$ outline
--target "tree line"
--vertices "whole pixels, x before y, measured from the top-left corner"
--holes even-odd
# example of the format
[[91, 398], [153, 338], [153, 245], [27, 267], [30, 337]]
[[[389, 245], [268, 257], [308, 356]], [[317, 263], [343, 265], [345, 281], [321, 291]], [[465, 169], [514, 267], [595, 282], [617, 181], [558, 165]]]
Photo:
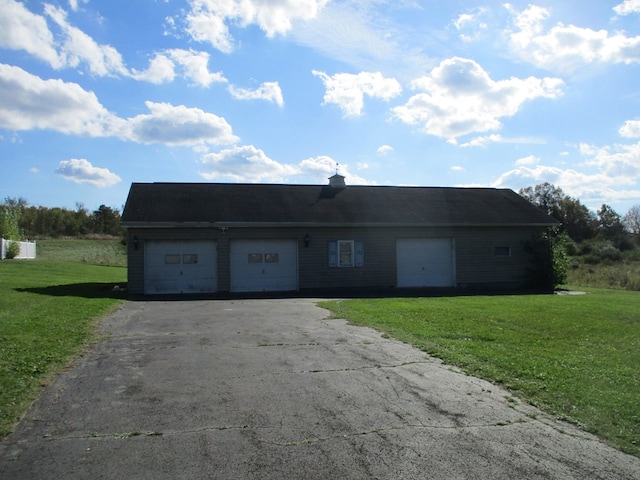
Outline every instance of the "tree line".
[[565, 234], [575, 242], [580, 243], [586, 240], [597, 239], [607, 240], [617, 248], [621, 250], [629, 250], [634, 248], [634, 243], [640, 242], [640, 205], [634, 205], [623, 217], [609, 205], [603, 204], [597, 212], [591, 211], [577, 199], [565, 194], [561, 188], [549, 183], [543, 183], [532, 187], [528, 187], [520, 190], [519, 194], [561, 223], [557, 233]]
[[6, 239], [16, 240], [31, 239], [46, 237], [76, 237], [92, 235], [100, 235], [121, 236], [120, 219], [121, 215], [118, 209], [102, 205], [96, 210], [90, 211], [81, 203], [76, 203], [76, 210], [54, 207], [30, 206], [24, 198], [6, 198], [0, 206], [0, 236]]

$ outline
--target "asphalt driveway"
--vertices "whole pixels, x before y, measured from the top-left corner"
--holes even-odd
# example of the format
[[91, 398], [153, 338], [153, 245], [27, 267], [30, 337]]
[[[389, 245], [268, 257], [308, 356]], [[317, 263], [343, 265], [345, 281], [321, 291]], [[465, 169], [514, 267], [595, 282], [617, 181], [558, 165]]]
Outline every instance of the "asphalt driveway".
[[640, 460], [613, 449], [568, 424], [561, 423], [520, 402], [496, 386], [455, 371], [415, 349], [365, 328], [349, 326], [342, 320], [332, 319], [310, 299], [262, 299], [258, 300], [227, 300], [130, 302], [101, 324], [108, 336], [72, 370], [59, 377], [32, 406], [14, 434], [0, 443], [0, 479], [205, 479], [299, 479], [531, 479], [565, 478], [640, 479]]

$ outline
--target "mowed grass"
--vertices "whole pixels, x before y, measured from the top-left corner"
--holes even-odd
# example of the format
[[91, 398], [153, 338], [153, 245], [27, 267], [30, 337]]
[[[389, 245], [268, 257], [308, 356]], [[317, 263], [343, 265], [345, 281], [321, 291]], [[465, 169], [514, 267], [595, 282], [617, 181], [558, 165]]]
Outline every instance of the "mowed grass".
[[11, 432], [12, 426], [38, 394], [43, 385], [50, 381], [56, 373], [63, 369], [89, 345], [94, 336], [96, 319], [112, 311], [122, 300], [124, 294], [112, 291], [115, 285], [124, 285], [126, 274], [125, 266], [103, 266], [110, 262], [114, 265], [123, 265], [121, 248], [117, 240], [45, 240], [37, 243], [37, 260], [0, 260], [0, 438]]
[[588, 294], [579, 296], [559, 295], [470, 296], [432, 298], [408, 298], [362, 299], [322, 302], [321, 306], [330, 309], [335, 317], [347, 319], [354, 324], [371, 326], [418, 347], [449, 364], [458, 366], [468, 373], [502, 385], [522, 399], [561, 419], [571, 421], [585, 430], [596, 434], [627, 453], [640, 456], [640, 293], [610, 290], [589, 290]]

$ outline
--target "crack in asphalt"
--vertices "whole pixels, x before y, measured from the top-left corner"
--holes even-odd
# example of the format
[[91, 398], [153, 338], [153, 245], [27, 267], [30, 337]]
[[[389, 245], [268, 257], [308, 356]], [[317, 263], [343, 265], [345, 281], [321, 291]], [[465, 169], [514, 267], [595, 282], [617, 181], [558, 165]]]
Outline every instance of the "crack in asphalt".
[[[461, 426], [457, 425], [446, 426], [442, 425], [427, 425], [423, 423], [395, 425], [348, 433], [342, 433], [323, 437], [307, 438], [285, 442], [279, 442], [263, 440], [259, 440], [260, 442], [283, 447], [298, 446], [309, 444], [314, 444], [334, 440], [351, 438], [387, 432], [410, 429], [423, 430], [464, 430], [482, 428], [496, 428], [507, 427], [511, 425], [532, 422], [533, 420], [524, 418], [508, 422], [479, 423]], [[79, 440], [86, 439], [107, 440], [112, 439], [123, 440], [141, 437], [177, 436], [216, 431], [246, 431], [273, 430], [275, 426], [253, 426], [248, 424], [238, 425], [208, 426], [190, 429], [160, 431], [154, 430], [148, 431], [134, 430], [126, 432], [115, 432], [109, 433], [93, 432], [81, 434], [56, 436], [48, 434], [42, 436], [43, 440], [52, 441]]]

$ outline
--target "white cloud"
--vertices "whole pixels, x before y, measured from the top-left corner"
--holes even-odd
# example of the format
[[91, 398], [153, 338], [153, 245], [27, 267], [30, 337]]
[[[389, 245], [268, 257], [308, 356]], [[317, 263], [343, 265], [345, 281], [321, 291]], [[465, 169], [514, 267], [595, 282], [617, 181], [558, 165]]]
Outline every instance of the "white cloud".
[[492, 187], [517, 189], [545, 182], [554, 184], [573, 197], [578, 198], [589, 206], [596, 207], [603, 203], [612, 203], [616, 201], [640, 200], [640, 191], [637, 187], [640, 180], [640, 165], [637, 160], [640, 156], [640, 143], [599, 147], [581, 143], [577, 148], [585, 161], [573, 168], [562, 168], [557, 166], [543, 165], [531, 166], [541, 160], [535, 157], [527, 157], [516, 162], [517, 168], [507, 171], [491, 184]]
[[81, 63], [87, 63], [90, 73], [100, 76], [128, 75], [128, 71], [124, 64], [120, 53], [114, 48], [108, 45], [100, 45], [84, 32], [77, 28], [70, 25], [67, 21], [67, 16], [65, 11], [50, 4], [45, 4], [45, 12], [62, 30], [65, 35], [65, 39], [61, 48], [60, 56], [66, 66], [76, 67]]
[[[75, 68], [85, 64], [90, 73], [97, 76], [122, 76], [157, 84], [172, 82], [176, 76], [176, 70], [196, 85], [206, 87], [213, 83], [223, 83], [228, 82], [221, 72], [212, 72], [208, 71], [209, 53], [191, 50], [170, 49], [156, 53], [145, 71], [129, 70], [126, 66], [120, 53], [112, 46], [99, 44], [88, 35], [68, 22], [66, 11], [49, 3], [44, 5], [45, 15], [58, 26], [61, 32], [56, 39], [48, 27], [46, 18], [32, 13], [21, 4], [13, 0], [0, 0], [0, 46], [25, 51], [47, 62], [52, 68], [59, 69], [69, 67]], [[78, 1], [69, 3], [72, 9], [77, 9]]]
[[87, 4], [89, 0], [69, 0], [69, 2], [68, 2], [71, 9], [71, 10], [76, 11], [77, 11], [79, 6], [79, 2]]
[[640, 200], [640, 190], [631, 188], [627, 189], [621, 188], [621, 185], [636, 186], [638, 182], [625, 180], [623, 184], [619, 182], [620, 178], [613, 178], [602, 172], [592, 173], [587, 173], [571, 169], [564, 169], [553, 166], [539, 165], [532, 168], [521, 166], [500, 176], [491, 186], [495, 188], [510, 188], [515, 190], [541, 183], [548, 182], [560, 187], [566, 193], [574, 198], [578, 198], [588, 206], [594, 208], [599, 206], [603, 203], [611, 203], [626, 200]]
[[345, 176], [345, 182], [349, 185], [364, 185], [376, 183], [367, 180], [357, 175], [350, 172], [348, 164], [339, 164], [332, 158], [328, 156], [317, 156], [308, 158], [301, 161], [299, 165], [299, 174], [311, 179], [320, 184], [326, 184], [328, 178], [335, 174], [337, 168], [339, 174]]
[[16, 131], [42, 129], [77, 135], [96, 137], [114, 137], [141, 143], [157, 143], [173, 146], [180, 145], [189, 146], [223, 145], [236, 143], [238, 139], [225, 119], [199, 109], [161, 103], [145, 102], [150, 114], [143, 114], [127, 119], [120, 118], [102, 106], [94, 93], [82, 89], [79, 85], [58, 80], [44, 80], [17, 67], [0, 64], [0, 109], [0, 127]]
[[[328, 178], [336, 172], [337, 162], [329, 156], [319, 156], [305, 159], [297, 164], [286, 164], [280, 163], [270, 158], [261, 150], [251, 145], [233, 147], [216, 153], [211, 153], [203, 156], [202, 160], [203, 170], [200, 175], [207, 180], [257, 183], [266, 182], [289, 183], [292, 179], [321, 184], [326, 184]], [[368, 184], [372, 182], [350, 172], [348, 165], [341, 165], [339, 167], [340, 174], [345, 176], [347, 184]]]
[[358, 74], [339, 73], [331, 76], [323, 72], [312, 70], [313, 74], [321, 78], [326, 88], [323, 104], [334, 103], [343, 111], [345, 117], [361, 116], [364, 105], [364, 94], [387, 101], [401, 94], [402, 88], [399, 82], [393, 78], [386, 78], [379, 72], [362, 72]]
[[451, 171], [456, 172], [464, 172], [466, 171], [464, 167], [460, 166], [452, 166], [450, 169]]
[[123, 122], [102, 106], [93, 92], [86, 91], [76, 83], [69, 83], [58, 80], [44, 80], [17, 67], [0, 64], [0, 89], [3, 93], [0, 97], [0, 126], [13, 130], [28, 130], [41, 129], [52, 130], [67, 134], [84, 135], [99, 137], [110, 135]]
[[107, 169], [93, 166], [90, 162], [85, 159], [69, 159], [71, 160], [60, 161], [58, 169], [55, 170], [56, 173], [62, 176], [66, 179], [78, 183], [87, 183], [102, 188], [111, 186], [120, 182], [121, 178]]
[[145, 103], [151, 114], [142, 114], [127, 120], [125, 131], [120, 135], [140, 143], [158, 143], [175, 146], [179, 145], [184, 146], [223, 145], [236, 143], [239, 138], [232, 134], [232, 129], [225, 119], [197, 108], [189, 108], [183, 105], [177, 106], [166, 103], [155, 103], [149, 101]]
[[146, 81], [155, 84], [171, 83], [175, 78], [175, 65], [173, 61], [165, 55], [158, 52], [150, 61], [147, 69], [143, 71], [132, 70], [132, 76], [137, 80]]
[[254, 90], [241, 88], [230, 85], [228, 89], [231, 95], [235, 98], [241, 100], [252, 100], [257, 99], [272, 102], [283, 108], [284, 102], [282, 92], [278, 82], [265, 82], [256, 89]]
[[298, 167], [279, 163], [271, 159], [261, 150], [251, 145], [228, 148], [217, 153], [211, 153], [203, 156], [202, 163], [205, 169], [200, 175], [207, 180], [227, 180], [237, 182], [257, 183], [262, 182], [285, 182], [289, 176], [296, 175], [299, 171]]
[[456, 57], [442, 61], [430, 74], [414, 81], [412, 85], [414, 89], [424, 91], [411, 97], [405, 105], [393, 108], [394, 115], [403, 122], [412, 125], [420, 125], [425, 133], [449, 139], [472, 133], [499, 129], [501, 125], [500, 118], [514, 116], [522, 106], [524, 102], [538, 98], [556, 98], [561, 95], [563, 83], [562, 79], [546, 77], [542, 79], [534, 77], [523, 79], [513, 77], [505, 80], [492, 80], [479, 64], [472, 60]]
[[386, 155], [394, 151], [394, 149], [392, 146], [388, 145], [384, 144], [386, 145], [382, 145], [377, 149], [377, 153], [381, 155]]
[[0, 0], [0, 46], [17, 50], [23, 50], [44, 61], [54, 68], [62, 67], [62, 62], [56, 50], [53, 34], [49, 29], [44, 17], [31, 13], [23, 4], [13, 0]]
[[191, 50], [174, 49], [166, 51], [170, 57], [179, 65], [183, 68], [184, 76], [198, 85], [206, 87], [213, 83], [226, 83], [227, 81], [221, 72], [209, 72], [208, 68], [208, 64], [210, 56], [207, 52], [198, 52]]
[[292, 21], [299, 19], [304, 20], [314, 18], [327, 2], [327, 0], [280, 0], [276, 2], [266, 2], [262, 0], [190, 0], [190, 10], [186, 16], [187, 32], [195, 41], [208, 42], [217, 49], [225, 53], [230, 53], [234, 48], [233, 39], [229, 30], [229, 25], [244, 27], [251, 25], [256, 25], [264, 31], [268, 37], [287, 33], [292, 27]]
[[[541, 139], [526, 137], [507, 138], [499, 134], [492, 134], [485, 136], [479, 136], [474, 138], [467, 142], [460, 144], [459, 146], [464, 148], [469, 147], [484, 147], [490, 144], [495, 143], [518, 144], [542, 144], [546, 142]], [[456, 144], [456, 141], [451, 141], [450, 143]]]
[[628, 37], [622, 32], [611, 34], [605, 30], [596, 31], [591, 29], [558, 23], [549, 30], [545, 30], [544, 21], [551, 17], [548, 9], [534, 5], [530, 5], [521, 12], [517, 12], [507, 3], [507, 7], [515, 17], [515, 30], [510, 32], [509, 37], [512, 49], [520, 58], [537, 66], [551, 70], [572, 71], [581, 66], [592, 63], [623, 63], [627, 64], [640, 62], [640, 36]]
[[488, 27], [487, 23], [482, 19], [486, 12], [485, 8], [480, 7], [473, 10], [472, 12], [460, 14], [453, 22], [454, 27], [460, 32], [460, 37], [463, 41], [468, 42], [472, 41], [478, 38]]
[[623, 2], [612, 8], [617, 14], [622, 16], [634, 13], [640, 13], [640, 0], [624, 0]]
[[622, 137], [631, 138], [640, 138], [640, 120], [629, 120], [619, 129], [619, 133]]
[[182, 71], [182, 76], [190, 80], [196, 85], [206, 87], [213, 83], [226, 83], [227, 79], [223, 76], [222, 72], [210, 72], [208, 68], [208, 63], [211, 56], [206, 52], [198, 52], [193, 50], [175, 49], [171, 49], [154, 54], [156, 55], [151, 60], [148, 69], [140, 72], [133, 70], [132, 73], [134, 79], [148, 81], [155, 84], [160, 84], [174, 81], [176, 74], [176, 68], [179, 67]]
[[533, 155], [529, 155], [529, 156], [518, 159], [515, 163], [517, 166], [532, 165], [536, 164], [540, 162], [540, 158]]
[[613, 146], [596, 147], [591, 145], [582, 145], [580, 149], [584, 156], [588, 157], [585, 164], [591, 166], [595, 166], [603, 173], [614, 179], [621, 184], [635, 183], [640, 177], [640, 147], [640, 143], [627, 145], [623, 144], [617, 144]]

